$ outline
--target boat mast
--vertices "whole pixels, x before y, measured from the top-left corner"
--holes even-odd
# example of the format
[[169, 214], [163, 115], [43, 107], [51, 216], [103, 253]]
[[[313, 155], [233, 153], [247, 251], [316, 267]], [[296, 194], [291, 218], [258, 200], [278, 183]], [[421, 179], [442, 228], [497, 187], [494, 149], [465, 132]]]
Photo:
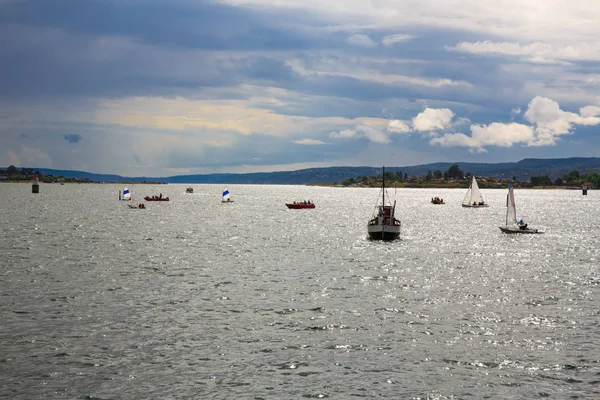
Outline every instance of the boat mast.
[[384, 238], [385, 234], [385, 183], [385, 168], [383, 165], [382, 170], [382, 182], [383, 202], [382, 207], [383, 215], [381, 216], [382, 220], [381, 222], [382, 234], [382, 239]]
[[383, 175], [382, 176], [382, 182], [383, 200], [383, 205], [385, 208], [385, 167], [383, 167], [382, 170]]

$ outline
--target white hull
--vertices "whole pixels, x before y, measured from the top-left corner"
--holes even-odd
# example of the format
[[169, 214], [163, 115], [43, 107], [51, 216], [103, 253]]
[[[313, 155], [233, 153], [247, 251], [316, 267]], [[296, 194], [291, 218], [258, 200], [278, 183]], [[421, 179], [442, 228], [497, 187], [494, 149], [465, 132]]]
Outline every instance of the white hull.
[[462, 207], [469, 208], [485, 208], [490, 206], [487, 204], [480, 205], [466, 204], [462, 204]]

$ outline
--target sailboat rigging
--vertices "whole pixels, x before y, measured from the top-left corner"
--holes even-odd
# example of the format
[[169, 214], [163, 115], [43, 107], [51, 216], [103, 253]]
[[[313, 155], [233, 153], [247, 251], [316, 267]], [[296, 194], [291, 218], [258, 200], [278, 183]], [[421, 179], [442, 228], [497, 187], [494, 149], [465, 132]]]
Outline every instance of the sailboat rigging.
[[529, 228], [527, 223], [524, 223], [522, 219], [517, 222], [516, 211], [516, 206], [514, 194], [514, 190], [511, 182], [509, 185], [509, 189], [507, 197], [507, 210], [506, 215], [505, 226], [499, 228], [503, 233], [518, 234], [539, 234], [544, 233], [537, 229]]
[[462, 206], [465, 207], [477, 208], [484, 207], [489, 207], [489, 205], [485, 203], [482, 196], [478, 185], [475, 177], [473, 174], [471, 183], [467, 192], [462, 202]]

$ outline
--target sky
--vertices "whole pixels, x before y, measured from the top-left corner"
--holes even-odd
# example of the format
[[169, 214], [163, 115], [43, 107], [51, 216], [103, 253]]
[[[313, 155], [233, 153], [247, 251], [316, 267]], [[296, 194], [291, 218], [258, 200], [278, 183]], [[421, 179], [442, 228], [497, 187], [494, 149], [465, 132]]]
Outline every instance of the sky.
[[505, 162], [531, 158], [592, 157], [600, 155], [600, 2], [589, 0], [570, 2], [562, 0], [429, 0], [213, 0], [0, 0], [0, 167], [8, 166], [68, 169], [133, 176], [165, 176], [201, 173], [277, 171], [329, 166], [404, 166], [440, 162]]

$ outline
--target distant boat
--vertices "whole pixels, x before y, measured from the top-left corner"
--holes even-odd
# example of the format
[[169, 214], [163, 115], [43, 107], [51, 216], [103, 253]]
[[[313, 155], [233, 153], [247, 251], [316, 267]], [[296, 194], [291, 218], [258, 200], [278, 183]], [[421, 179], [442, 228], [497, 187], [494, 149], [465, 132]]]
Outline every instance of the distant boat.
[[[396, 201], [393, 205], [389, 204], [386, 204], [385, 187], [385, 170], [383, 167], [382, 180], [382, 187], [378, 199], [378, 203], [372, 217], [369, 221], [367, 227], [369, 238], [375, 240], [393, 240], [399, 238], [400, 234], [401, 224], [400, 220], [395, 218], [395, 211]], [[383, 199], [379, 204], [379, 198]]]
[[128, 203], [128, 207], [132, 209], [145, 209], [145, 205], [142, 203], [141, 203], [137, 205], [129, 204]]
[[445, 203], [442, 198], [437, 197], [435, 197], [431, 199], [431, 203], [434, 204], [445, 204]]
[[194, 189], [192, 187], [188, 187], [187, 189], [186, 187], [186, 193], [188, 194], [192, 194], [194, 193]]
[[462, 202], [462, 206], [465, 207], [478, 208], [485, 207], [489, 207], [489, 205], [485, 203], [483, 199], [475, 177], [473, 174], [472, 181], [466, 194]]
[[222, 198], [221, 202], [224, 203], [230, 203], [234, 201], [231, 197], [230, 193], [228, 189], [225, 189], [222, 193]]
[[147, 201], [163, 201], [161, 202], [169, 201], [169, 197], [164, 197], [163, 198], [162, 193], [158, 196], [154, 195], [150, 197], [151, 196], [146, 196], [143, 198]]
[[125, 201], [129, 201], [133, 198], [131, 198], [131, 193], [127, 187], [125, 187], [122, 194], [122, 196], [120, 192], [119, 191], [120, 197], [119, 199]]
[[312, 201], [308, 200], [309, 201], [303, 201], [290, 203], [286, 203], [287, 208], [292, 209], [313, 209], [316, 207], [314, 203]]
[[516, 211], [516, 207], [514, 195], [514, 190], [512, 184], [513, 183], [509, 183], [509, 191], [507, 197], [507, 210], [506, 217], [505, 226], [499, 228], [502, 232], [512, 234], [540, 234], [544, 232], [535, 229], [529, 228], [528, 224], [524, 223], [522, 219], [517, 222]]

